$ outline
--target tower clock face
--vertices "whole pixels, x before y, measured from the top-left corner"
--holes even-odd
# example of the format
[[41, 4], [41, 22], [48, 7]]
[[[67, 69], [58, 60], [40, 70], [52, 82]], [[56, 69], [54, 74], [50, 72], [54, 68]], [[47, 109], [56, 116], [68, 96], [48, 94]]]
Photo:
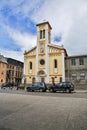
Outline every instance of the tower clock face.
[[45, 60], [43, 59], [41, 59], [40, 62], [41, 65], [44, 65], [45, 64]]

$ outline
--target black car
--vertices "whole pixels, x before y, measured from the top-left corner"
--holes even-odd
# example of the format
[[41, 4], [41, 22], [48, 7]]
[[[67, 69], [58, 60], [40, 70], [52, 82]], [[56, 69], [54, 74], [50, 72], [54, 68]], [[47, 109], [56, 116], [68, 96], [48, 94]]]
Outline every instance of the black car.
[[3, 83], [1, 87], [1, 88], [5, 88], [3, 89], [8, 88], [13, 88], [13, 83], [7, 82], [8, 83]]
[[52, 86], [48, 88], [50, 92], [63, 91], [63, 92], [72, 93], [70, 92], [74, 91], [74, 84], [70, 82], [59, 82], [61, 83], [57, 83]]
[[37, 82], [35, 83], [30, 85], [25, 89], [28, 91], [39, 91], [46, 92], [47, 88], [45, 83], [43, 82]]

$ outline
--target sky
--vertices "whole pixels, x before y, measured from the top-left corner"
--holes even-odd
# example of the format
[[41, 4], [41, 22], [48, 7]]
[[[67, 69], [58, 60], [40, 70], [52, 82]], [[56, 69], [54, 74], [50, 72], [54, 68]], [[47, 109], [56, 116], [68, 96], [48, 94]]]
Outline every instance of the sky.
[[51, 36], [51, 43], [54, 44], [59, 45], [59, 46], [63, 45], [67, 52], [69, 56], [74, 55], [82, 55], [87, 54], [87, 0], [0, 0], [0, 54], [5, 55], [3, 56], [8, 57], [22, 61], [24, 61], [24, 54], [25, 50], [27, 51], [33, 47], [37, 45], [37, 29], [36, 24], [41, 23], [45, 21], [48, 21], [52, 27]]

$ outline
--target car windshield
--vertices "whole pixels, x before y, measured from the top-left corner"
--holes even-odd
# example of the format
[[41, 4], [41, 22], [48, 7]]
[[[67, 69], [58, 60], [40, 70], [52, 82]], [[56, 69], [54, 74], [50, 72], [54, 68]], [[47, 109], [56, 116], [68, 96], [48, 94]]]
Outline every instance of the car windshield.
[[41, 86], [43, 86], [43, 83], [40, 83]]
[[43, 83], [41, 82], [42, 83], [38, 82], [33, 84], [35, 86], [43, 86]]
[[71, 85], [73, 83], [67, 83]]
[[57, 83], [56, 86], [58, 87], [62, 86], [62, 83]]
[[31, 85], [33, 86], [37, 86], [37, 84], [35, 83], [33, 84]]

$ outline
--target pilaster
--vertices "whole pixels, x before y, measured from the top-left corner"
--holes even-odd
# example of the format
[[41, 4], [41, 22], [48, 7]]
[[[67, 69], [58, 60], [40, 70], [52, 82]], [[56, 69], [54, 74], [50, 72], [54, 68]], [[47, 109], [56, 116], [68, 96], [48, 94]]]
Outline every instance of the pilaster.
[[65, 79], [65, 66], [64, 61], [65, 63], [64, 59], [65, 61], [64, 56], [64, 50], [62, 50], [62, 80], [64, 83]]

